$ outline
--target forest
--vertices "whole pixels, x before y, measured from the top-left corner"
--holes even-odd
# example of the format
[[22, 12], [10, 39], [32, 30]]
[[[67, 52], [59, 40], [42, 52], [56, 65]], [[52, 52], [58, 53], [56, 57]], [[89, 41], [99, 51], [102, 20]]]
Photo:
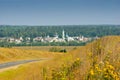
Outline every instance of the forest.
[[23, 25], [19, 26], [18, 24], [18, 26], [16, 25], [12, 26], [14, 25], [0, 25], [0, 37], [12, 37], [16, 38], [23, 37], [23, 38], [28, 37], [34, 38], [35, 37], [40, 36], [44, 37], [48, 35], [52, 37], [55, 35], [56, 32], [59, 36], [60, 38], [62, 35], [62, 30], [64, 30], [68, 35], [73, 37], [74, 36], [78, 36], [82, 35], [86, 37], [93, 37], [97, 36], [100, 37], [110, 35], [120, 35], [120, 25], [63, 25], [59, 26], [61, 25], [57, 26], [29, 26]]

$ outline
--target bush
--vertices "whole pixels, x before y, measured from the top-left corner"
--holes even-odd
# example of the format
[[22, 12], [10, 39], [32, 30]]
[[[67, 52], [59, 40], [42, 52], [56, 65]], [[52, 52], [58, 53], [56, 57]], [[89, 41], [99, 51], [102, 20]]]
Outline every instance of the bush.
[[66, 49], [56, 48], [58, 47], [53, 47], [48, 50], [51, 52], [62, 52], [66, 53], [68, 51]]

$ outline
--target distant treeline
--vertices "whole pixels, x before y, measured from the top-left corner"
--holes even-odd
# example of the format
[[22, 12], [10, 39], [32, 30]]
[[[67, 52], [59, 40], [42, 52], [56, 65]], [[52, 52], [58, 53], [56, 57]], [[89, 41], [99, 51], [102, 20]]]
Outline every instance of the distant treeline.
[[88, 43], [90, 42], [78, 42], [80, 43], [73, 41], [70, 42], [53, 42], [49, 43], [39, 42], [33, 43], [35, 42], [26, 43], [26, 42], [18, 44], [14, 43], [4, 42], [0, 42], [0, 47], [7, 47], [20, 46], [83, 46], [87, 44]]
[[82, 35], [88, 37], [93, 37], [98, 36], [98, 37], [110, 35], [120, 35], [120, 25], [73, 25], [57, 26], [18, 26], [4, 25], [0, 25], [0, 37], [16, 37], [14, 38], [24, 37], [22, 38], [29, 37], [33, 38], [39, 36], [40, 36], [44, 37], [48, 35], [52, 37], [53, 36], [54, 36], [56, 32], [59, 36], [60, 37], [62, 36], [62, 32], [63, 28], [65, 32], [66, 33], [70, 36], [78, 36]]

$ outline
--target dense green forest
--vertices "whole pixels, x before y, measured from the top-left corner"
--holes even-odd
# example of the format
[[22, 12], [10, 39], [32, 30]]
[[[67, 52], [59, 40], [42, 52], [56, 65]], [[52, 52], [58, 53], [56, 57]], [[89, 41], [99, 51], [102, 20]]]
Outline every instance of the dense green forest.
[[93, 37], [97, 36], [99, 37], [109, 35], [120, 35], [120, 25], [71, 25], [55, 26], [18, 26], [4, 25], [0, 25], [0, 37], [14, 37], [16, 38], [21, 37], [25, 38], [23, 37], [31, 37], [31, 38], [35, 37], [40, 36], [44, 37], [48, 35], [52, 37], [53, 35], [54, 37], [55, 33], [58, 33], [59, 35], [59, 37], [61, 37], [63, 28], [65, 30], [65, 34], [66, 33], [70, 36], [77, 36], [82, 35], [86, 37]]
[[78, 42], [80, 43], [76, 42], [53, 42], [49, 43], [39, 42], [33, 43], [35, 42], [30, 42], [29, 44], [24, 42], [24, 43], [17, 44], [15, 43], [4, 42], [0, 42], [0, 47], [9, 47], [10, 48], [14, 46], [83, 46], [87, 44], [88, 43], [90, 42]]

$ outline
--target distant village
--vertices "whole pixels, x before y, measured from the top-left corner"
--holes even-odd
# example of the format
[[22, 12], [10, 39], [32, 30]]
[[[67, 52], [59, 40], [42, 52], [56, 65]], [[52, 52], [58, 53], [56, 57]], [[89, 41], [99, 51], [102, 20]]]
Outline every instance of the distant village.
[[[53, 36], [55, 37], [50, 37], [49, 35], [45, 37], [39, 37], [39, 36], [32, 39], [33, 42], [44, 42], [45, 43], [50, 42], [48, 43], [53, 42], [69, 42], [73, 41], [78, 42], [85, 42], [90, 41], [96, 39], [100, 38], [99, 37], [95, 37], [93, 38], [89, 37], [85, 37], [81, 35], [80, 36], [76, 36], [72, 37], [70, 36], [66, 33], [65, 33], [64, 29], [61, 33], [62, 34], [62, 38], [61, 39], [57, 33]], [[31, 42], [31, 38], [30, 37], [26, 37], [24, 40], [23, 37], [18, 38], [6, 37], [1, 37], [0, 40], [0, 42], [5, 42], [6, 40], [6, 42], [19, 44], [23, 42], [30, 43]]]

